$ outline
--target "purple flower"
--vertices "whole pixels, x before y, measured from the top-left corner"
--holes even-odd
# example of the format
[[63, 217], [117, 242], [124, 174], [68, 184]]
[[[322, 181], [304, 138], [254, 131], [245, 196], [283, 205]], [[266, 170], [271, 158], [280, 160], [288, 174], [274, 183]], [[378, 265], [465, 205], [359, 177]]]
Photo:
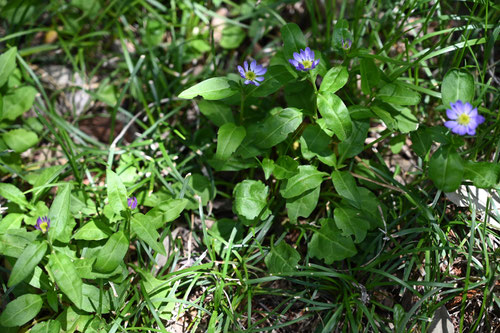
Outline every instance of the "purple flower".
[[450, 129], [454, 133], [461, 135], [465, 135], [466, 133], [469, 135], [475, 135], [476, 131], [475, 130], [477, 126], [485, 121], [484, 117], [478, 114], [477, 108], [473, 108], [471, 104], [467, 102], [465, 104], [460, 100], [458, 100], [454, 103], [450, 103], [451, 109], [446, 109], [447, 116], [450, 120], [445, 122], [445, 126]]
[[257, 65], [257, 63], [254, 59], [249, 66], [246, 60], [244, 63], [244, 69], [242, 66], [238, 66], [238, 70], [241, 76], [241, 77], [245, 79], [244, 83], [248, 85], [249, 84], [253, 84], [257, 86], [260, 86], [259, 82], [262, 82], [264, 79], [264, 77], [259, 75], [263, 75], [266, 73], [267, 69], [260, 65]]
[[351, 47], [352, 43], [353, 42], [349, 39], [346, 40], [342, 39], [342, 48], [345, 50], [349, 50]]
[[128, 207], [132, 210], [134, 210], [137, 206], [137, 198], [135, 197], [131, 197], [127, 199]]
[[308, 71], [315, 68], [321, 59], [315, 59], [315, 55], [313, 51], [308, 47], [306, 47], [305, 51], [301, 49], [300, 54], [295, 52], [293, 54], [294, 59], [289, 59], [289, 61], [297, 70], [302, 71]]
[[42, 233], [46, 233], [50, 227], [50, 219], [46, 216], [42, 216], [44, 217], [38, 217], [35, 227], [38, 230], [42, 231]]

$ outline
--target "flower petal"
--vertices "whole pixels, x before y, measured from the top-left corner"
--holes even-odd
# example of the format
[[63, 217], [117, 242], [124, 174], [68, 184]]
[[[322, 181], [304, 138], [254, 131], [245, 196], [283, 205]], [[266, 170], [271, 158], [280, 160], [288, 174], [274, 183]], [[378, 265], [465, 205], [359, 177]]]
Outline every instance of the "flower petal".
[[471, 111], [473, 110], [473, 106], [470, 103], [466, 102], [463, 106], [463, 110], [466, 114], [470, 116]]
[[483, 123], [485, 121], [485, 117], [481, 115], [477, 114], [474, 118], [474, 119], [478, 125]]
[[458, 118], [458, 114], [456, 109], [452, 108], [453, 109], [447, 109], [446, 112], [448, 118], [454, 120]]
[[267, 71], [267, 69], [262, 66], [257, 66], [256, 71], [255, 69], [255, 74], [260, 75], [264, 75]]
[[243, 77], [244, 79], [245, 75], [245, 72], [242, 66], [237, 66], [239, 72], [242, 78]]
[[303, 61], [302, 57], [296, 52], [294, 52], [293, 55], [294, 59], [298, 62], [299, 62]]
[[320, 60], [321, 59], [318, 59], [314, 61], [312, 65], [312, 68], [314, 68], [319, 64]]
[[255, 80], [256, 81], [262, 82], [264, 79], [264, 77], [260, 76], [258, 77], [256, 77]]
[[251, 64], [250, 65], [250, 69], [253, 71], [255, 71], [256, 64], [257, 66], [256, 60], [253, 60]]
[[472, 135], [471, 136], [476, 134], [475, 128], [476, 128], [475, 126], [473, 127], [469, 125], [468, 127], [467, 125], [466, 131], [468, 135]]
[[458, 123], [456, 121], [452, 120], [448, 121], [447, 120], [444, 124], [446, 127], [452, 130], [458, 126]]
[[246, 60], [244, 63], [245, 72], [249, 71], [248, 70], [248, 64]]
[[457, 134], [461, 135], [465, 135], [467, 131], [467, 130], [466, 126], [460, 125], [459, 125], [452, 130], [452, 131], [456, 133]]
[[252, 82], [255, 86], [259, 86], [260, 84], [258, 82], [254, 81]]
[[252, 83], [253, 82], [249, 80], [245, 80], [244, 83], [247, 85]]
[[299, 62], [293, 59], [289, 59], [290, 64], [292, 64], [297, 70], [299, 66]]

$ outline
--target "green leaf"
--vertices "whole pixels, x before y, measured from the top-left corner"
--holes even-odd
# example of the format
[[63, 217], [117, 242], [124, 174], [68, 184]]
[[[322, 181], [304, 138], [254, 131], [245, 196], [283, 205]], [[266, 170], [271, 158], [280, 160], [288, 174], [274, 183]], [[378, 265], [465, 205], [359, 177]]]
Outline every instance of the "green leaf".
[[323, 181], [323, 177], [328, 174], [318, 171], [314, 166], [310, 165], [303, 165], [298, 167], [298, 174], [297, 174], [289, 179], [288, 180], [285, 187], [281, 189], [281, 195], [285, 198], [291, 198], [296, 197], [309, 190], [320, 186]]
[[329, 136], [323, 131], [319, 125], [314, 124], [307, 126], [302, 135], [300, 139], [300, 144], [302, 156], [308, 160], [316, 156], [324, 163], [331, 166], [335, 165], [335, 157], [333, 151], [329, 146], [332, 140], [330, 136]]
[[342, 66], [339, 66], [331, 68], [324, 77], [319, 90], [321, 92], [327, 92], [334, 93], [342, 88], [348, 81], [349, 75], [346, 68]]
[[107, 171], [106, 183], [107, 185], [107, 194], [109, 202], [110, 207], [111, 207], [115, 214], [120, 215], [121, 212], [128, 209], [127, 198], [127, 192], [125, 187], [120, 178], [116, 173], [109, 169]]
[[302, 114], [298, 109], [292, 108], [283, 109], [278, 107], [273, 109], [272, 109], [269, 115], [262, 124], [258, 127], [256, 135], [257, 141], [256, 143], [259, 148], [270, 148], [285, 140], [289, 134], [295, 131], [299, 127], [302, 122]]
[[13, 229], [19, 229], [24, 218], [26, 218], [27, 217], [23, 214], [15, 213], [9, 213], [9, 214], [4, 217], [4, 218], [0, 220], [0, 234], [6, 232], [6, 230]]
[[305, 192], [297, 198], [288, 199], [286, 204], [287, 212], [289, 218], [292, 223], [296, 223], [299, 216], [306, 218], [313, 212], [317, 205], [320, 193], [320, 187], [316, 188]]
[[39, 295], [35, 294], [25, 294], [8, 303], [5, 309], [2, 313], [0, 317], [0, 325], [7, 327], [17, 327], [21, 326], [25, 324], [31, 320], [38, 314], [42, 307], [43, 303], [42, 299]]
[[138, 238], [142, 240], [148, 244], [153, 249], [157, 252], [166, 255], [166, 252], [164, 246], [158, 242], [159, 235], [155, 228], [150, 225], [150, 219], [146, 216], [140, 213], [136, 213], [132, 218], [131, 223], [131, 227], [132, 231], [136, 233]]
[[47, 243], [43, 242], [37, 242], [28, 245], [24, 250], [20, 257], [17, 260], [11, 272], [10, 277], [8, 281], [8, 286], [11, 287], [18, 284], [31, 274], [35, 268], [45, 255], [47, 248]]
[[82, 240], [95, 241], [105, 239], [109, 236], [105, 231], [105, 229], [103, 225], [95, 220], [91, 220], [78, 229], [72, 237], [73, 239]]
[[285, 99], [288, 107], [294, 107], [303, 110], [304, 114], [314, 116], [316, 111], [316, 105], [315, 101], [316, 97], [314, 90], [311, 84], [305, 80], [303, 81], [295, 81], [295, 80], [285, 85], [284, 89], [285, 95]]
[[234, 118], [230, 107], [224, 103], [217, 101], [213, 101], [201, 100], [197, 102], [197, 103], [201, 113], [204, 115], [217, 126], [219, 127], [226, 123], [234, 123]]
[[349, 112], [341, 99], [333, 93], [323, 92], [317, 95], [317, 105], [323, 119], [324, 117], [327, 128], [333, 131], [342, 142], [352, 133], [352, 124]]
[[99, 272], [104, 273], [109, 273], [115, 270], [118, 266], [123, 260], [128, 250], [129, 246], [129, 241], [123, 231], [118, 231], [111, 236], [107, 241], [105, 245], [100, 249], [97, 255], [97, 259], [94, 264], [94, 268]]
[[412, 146], [411, 146], [413, 150], [417, 155], [423, 159], [427, 154], [429, 152], [433, 142], [431, 136], [428, 132], [426, 127], [422, 126], [417, 130], [410, 133], [410, 137], [412, 142]]
[[271, 251], [265, 258], [265, 263], [269, 270], [270, 274], [279, 274], [293, 272], [297, 271], [297, 265], [301, 258], [300, 254], [293, 248], [282, 240], [277, 246], [272, 247]]
[[232, 26], [228, 27], [225, 27], [222, 32], [222, 37], [220, 43], [221, 47], [225, 48], [226, 49], [233, 49], [238, 48], [245, 38], [245, 33], [243, 29], [237, 26]]
[[330, 264], [335, 261], [342, 260], [346, 258], [354, 256], [357, 252], [351, 237], [343, 237], [341, 231], [336, 227], [333, 219], [324, 218], [320, 220], [321, 225], [321, 229], [315, 230], [311, 239], [308, 245], [308, 253], [312, 256], [324, 260], [326, 264]]
[[12, 46], [9, 50], [0, 55], [0, 88], [6, 83], [10, 75], [14, 70], [16, 67], [16, 63], [15, 61], [17, 52], [17, 48]]
[[82, 280], [78, 275], [74, 265], [70, 259], [65, 254], [57, 252], [50, 254], [48, 266], [60, 290], [73, 302], [75, 306], [80, 307], [82, 303]]
[[396, 82], [387, 84], [382, 87], [377, 94], [377, 98], [378, 98], [385, 102], [400, 105], [415, 105], [420, 103], [421, 97], [417, 92], [402, 85]]
[[397, 105], [393, 105], [398, 112], [394, 117], [396, 121], [396, 125], [401, 133], [408, 133], [414, 131], [418, 128], [418, 121], [416, 117], [409, 108], [403, 107]]
[[338, 228], [342, 230], [342, 236], [346, 236], [355, 235], [355, 243], [361, 243], [365, 239], [367, 231], [371, 226], [369, 221], [363, 216], [361, 214], [358, 209], [352, 208], [344, 205], [340, 205], [334, 209], [334, 219], [336, 224]]
[[226, 123], [220, 127], [218, 132], [217, 143], [216, 158], [221, 160], [228, 159], [236, 150], [240, 145], [246, 135], [246, 129], [242, 126], [238, 126], [233, 123]]
[[466, 102], [472, 103], [474, 98], [475, 93], [474, 86], [474, 79], [471, 74], [454, 69], [448, 72], [445, 76], [442, 83], [441, 90], [443, 104], [447, 107], [450, 107], [450, 103], [455, 103], [458, 99], [465, 103]]
[[369, 128], [369, 123], [361, 121], [352, 121], [353, 129], [351, 133], [347, 138], [347, 139], [338, 144], [339, 161], [343, 161], [348, 158], [352, 158], [362, 152], [364, 148], [364, 143], [367, 137]]
[[371, 58], [362, 58], [360, 61], [361, 86], [362, 91], [366, 95], [370, 95], [373, 88], [377, 87], [380, 81], [380, 71]]
[[14, 120], [32, 107], [35, 97], [37, 93], [36, 89], [30, 86], [23, 86], [13, 90], [9, 90], [7, 94], [3, 98], [3, 119]]
[[333, 171], [331, 175], [332, 181], [336, 191], [342, 197], [350, 201], [355, 207], [362, 208], [358, 201], [360, 197], [359, 191], [353, 176], [351, 176], [348, 172], [344, 171]]
[[[244, 227], [239, 221], [235, 221], [227, 218], [216, 220], [210, 229], [210, 233], [214, 235], [214, 236], [218, 236], [224, 240], [229, 241], [231, 234], [233, 229], [236, 229], [236, 234], [234, 238], [233, 243], [235, 243], [241, 240], [243, 236], [244, 232]], [[220, 256], [222, 251], [225, 247], [222, 241], [217, 238], [219, 237], [212, 237], [214, 249]]]
[[82, 304], [81, 309], [87, 312], [96, 313], [100, 310], [104, 314], [109, 313], [110, 309], [110, 296], [109, 292], [103, 290], [100, 296], [101, 291], [97, 287], [87, 284], [83, 284], [82, 289], [83, 300]]
[[445, 192], [454, 192], [460, 185], [463, 179], [464, 169], [463, 162], [457, 151], [451, 146], [441, 146], [432, 156], [429, 163], [429, 178], [433, 181], [437, 188]]
[[9, 148], [13, 150], [17, 153], [21, 153], [27, 150], [38, 142], [38, 138], [37, 134], [31, 131], [26, 130], [22, 128], [11, 130], [2, 135], [3, 139]]
[[30, 331], [30, 333], [60, 333], [61, 331], [61, 324], [59, 321], [53, 320], [47, 320], [49, 321], [40, 322], [35, 325]]
[[289, 70], [289, 69], [282, 65], [273, 65], [275, 66], [270, 66], [264, 76], [264, 80], [258, 87], [254, 87], [250, 92], [251, 96], [260, 97], [265, 97], [275, 92], [287, 83], [297, 78]]
[[[156, 46], [162, 43], [166, 28], [164, 24], [157, 20], [152, 19], [148, 19], [146, 25], [144, 33], [143, 40], [147, 46]], [[96, 3], [100, 6], [99, 2], [97, 0]]]
[[200, 96], [207, 100], [218, 100], [226, 98], [231, 96], [237, 93], [237, 91], [232, 89], [227, 78], [223, 77], [215, 77], [203, 81], [187, 89], [180, 93], [179, 98], [188, 99], [192, 99], [197, 96]]
[[[266, 180], [269, 179], [269, 178], [273, 171], [275, 167], [274, 161], [268, 158], [264, 158], [262, 162], [262, 166]], [[0, 227], [1, 229], [1, 225], [0, 223]]]
[[286, 179], [291, 177], [296, 174], [298, 169], [299, 163], [289, 156], [287, 155], [281, 155], [277, 160], [274, 165], [273, 173], [275, 178], [279, 180]]
[[[236, 213], [244, 217], [249, 220], [253, 220], [261, 213], [264, 208], [266, 208], [269, 189], [266, 185], [259, 181], [251, 180], [244, 180], [236, 185], [233, 192], [234, 200], [233, 207]], [[266, 211], [262, 216], [264, 217], [267, 213]]]
[[486, 162], [477, 162], [467, 161], [464, 168], [465, 173], [464, 178], [469, 179], [473, 182], [474, 186], [481, 188], [492, 188], [496, 187], [499, 183], [500, 177], [500, 164], [496, 163]]
[[63, 238], [66, 226], [71, 218], [70, 213], [70, 202], [71, 184], [64, 184], [59, 187], [57, 194], [50, 208], [48, 216], [51, 221], [50, 226], [48, 230], [49, 237], [52, 241], [57, 239], [61, 240]]
[[26, 246], [34, 241], [37, 237], [37, 232], [28, 232], [26, 229], [22, 228], [20, 229], [8, 229], [2, 234], [0, 234], [0, 254], [7, 256], [16, 258], [20, 257]]
[[28, 203], [25, 196], [15, 185], [7, 183], [0, 183], [0, 196], [17, 204], [22, 207], [24, 207], [28, 205]]
[[178, 218], [189, 202], [187, 199], [169, 199], [162, 202], [158, 205], [153, 208], [147, 215], [152, 217], [150, 222], [152, 226], [156, 229], [163, 227], [167, 223], [172, 221]]
[[306, 49], [306, 41], [304, 36], [301, 30], [297, 24], [293, 23], [288, 23], [280, 29], [284, 45], [284, 54], [287, 59], [293, 59], [293, 53], [296, 52], [298, 53], [301, 49]]

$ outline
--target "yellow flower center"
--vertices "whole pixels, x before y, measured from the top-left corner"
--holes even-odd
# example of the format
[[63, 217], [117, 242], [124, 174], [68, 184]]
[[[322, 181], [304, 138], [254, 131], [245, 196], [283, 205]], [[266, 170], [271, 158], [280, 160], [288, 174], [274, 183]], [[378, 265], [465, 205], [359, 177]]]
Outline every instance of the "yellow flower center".
[[44, 233], [48, 230], [47, 229], [48, 226], [46, 222], [41, 222], [39, 226], [42, 232]]
[[304, 67], [304, 68], [308, 69], [306, 68], [311, 68], [312, 64], [312, 61], [306, 60], [305, 59], [302, 63], [302, 64]]
[[256, 75], [253, 71], [249, 71], [245, 73], [245, 78], [248, 80], [252, 81], [256, 79]]
[[467, 114], [463, 113], [461, 114], [460, 114], [457, 120], [458, 124], [463, 125], [465, 126], [469, 124], [470, 120], [470, 118]]

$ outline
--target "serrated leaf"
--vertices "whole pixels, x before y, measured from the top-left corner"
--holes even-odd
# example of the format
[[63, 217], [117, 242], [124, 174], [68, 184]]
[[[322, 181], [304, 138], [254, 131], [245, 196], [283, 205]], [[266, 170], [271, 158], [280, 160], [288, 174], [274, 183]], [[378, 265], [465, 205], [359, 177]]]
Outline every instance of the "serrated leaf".
[[65, 254], [57, 252], [50, 254], [48, 266], [54, 277], [55, 281], [62, 292], [72, 301], [75, 306], [80, 307], [82, 303], [82, 281], [77, 272], [72, 262]]
[[495, 187], [499, 184], [500, 176], [500, 164], [496, 163], [484, 162], [477, 162], [467, 161], [465, 165], [464, 172], [465, 170], [464, 179], [470, 179], [476, 187], [483, 188], [491, 188]]
[[333, 131], [341, 141], [345, 140], [352, 132], [352, 124], [349, 112], [341, 99], [333, 93], [323, 92], [317, 95], [317, 103], [318, 109], [321, 115], [325, 120], [327, 128]]
[[296, 197], [309, 190], [320, 186], [323, 181], [323, 177], [328, 174], [318, 171], [314, 166], [308, 165], [298, 166], [298, 174], [290, 178], [287, 182], [285, 187], [280, 191], [282, 196], [285, 198], [291, 198]]
[[395, 82], [384, 85], [377, 94], [377, 98], [378, 98], [385, 102], [400, 105], [415, 105], [419, 103], [421, 98], [419, 94], [413, 90]]
[[228, 122], [234, 123], [234, 118], [230, 107], [222, 102], [216, 101], [201, 100], [197, 102], [197, 103], [201, 113], [204, 115], [217, 126], [219, 127]]
[[292, 108], [288, 108], [284, 109], [280, 108], [274, 108], [265, 120], [258, 128], [256, 135], [258, 139], [256, 143], [259, 148], [270, 148], [285, 140], [289, 134], [295, 131], [299, 127], [302, 122], [302, 114], [298, 109]]
[[302, 49], [306, 49], [306, 41], [304, 36], [301, 30], [297, 24], [293, 23], [289, 23], [285, 25], [280, 29], [284, 45], [284, 54], [287, 60], [293, 58], [293, 53], [298, 52]]
[[231, 96], [237, 93], [237, 91], [232, 89], [227, 78], [223, 77], [215, 77], [203, 81], [185, 90], [179, 94], [178, 98], [188, 99], [192, 99], [198, 96], [200, 96], [207, 100], [218, 100], [226, 98]]
[[28, 205], [28, 203], [25, 196], [22, 191], [19, 190], [15, 185], [7, 183], [0, 183], [0, 196], [17, 204], [22, 207], [24, 207]]
[[16, 285], [22, 281], [32, 273], [35, 268], [45, 255], [48, 246], [46, 242], [34, 242], [36, 243], [29, 244], [24, 250], [12, 269], [10, 277], [8, 281], [8, 286], [11, 287]]
[[474, 86], [474, 79], [472, 75], [466, 72], [461, 71], [454, 69], [446, 74], [443, 80], [441, 88], [441, 92], [443, 104], [447, 107], [450, 107], [451, 102], [455, 103], [458, 99], [465, 103], [466, 102], [472, 103], [474, 98], [475, 93]]
[[236, 185], [233, 192], [234, 200], [233, 206], [236, 213], [244, 217], [249, 220], [255, 219], [267, 205], [268, 187], [260, 181], [250, 180], [244, 180]]
[[452, 192], [458, 189], [463, 179], [464, 169], [463, 162], [457, 151], [451, 146], [441, 146], [432, 156], [429, 162], [429, 168], [428, 170], [429, 178], [433, 181], [437, 188], [445, 192]]
[[236, 150], [240, 145], [246, 135], [246, 129], [242, 126], [238, 126], [233, 123], [226, 123], [220, 127], [218, 132], [217, 143], [216, 158], [221, 160], [228, 159]]
[[316, 188], [305, 192], [297, 198], [288, 199], [286, 205], [288, 217], [290, 218], [290, 222], [295, 223], [297, 222], [298, 217], [302, 217], [307, 218], [313, 212], [317, 205], [320, 193], [320, 187]]
[[153, 249], [157, 252], [166, 255], [166, 251], [163, 245], [158, 242], [159, 234], [154, 227], [150, 226], [150, 219], [146, 216], [140, 213], [136, 213], [132, 218], [131, 223], [131, 227], [132, 231], [136, 233], [138, 238], [142, 240], [148, 244]]
[[6, 83], [10, 75], [14, 70], [16, 68], [16, 64], [15, 59], [16, 59], [17, 49], [16, 47], [12, 47], [7, 51], [0, 55], [0, 88]]
[[297, 265], [301, 258], [300, 254], [293, 248], [282, 240], [278, 245], [272, 248], [270, 252], [265, 258], [265, 263], [268, 268], [270, 273], [275, 274], [279, 274], [293, 272], [297, 270]]
[[109, 273], [115, 270], [118, 266], [123, 260], [128, 250], [129, 245], [129, 241], [123, 231], [118, 231], [111, 236], [107, 241], [105, 245], [100, 249], [98, 253], [96, 262], [94, 263], [94, 267], [98, 272], [105, 273]]
[[370, 229], [370, 222], [361, 214], [359, 210], [344, 205], [340, 205], [334, 209], [334, 219], [337, 227], [342, 230], [342, 235], [346, 236], [355, 235], [355, 243], [361, 243], [365, 239], [367, 231]]
[[346, 68], [342, 66], [339, 66], [331, 68], [324, 77], [319, 90], [321, 92], [327, 92], [334, 93], [339, 90], [347, 83], [349, 76]]
[[106, 176], [107, 194], [110, 206], [115, 214], [120, 215], [121, 212], [128, 209], [127, 198], [127, 192], [125, 187], [120, 178], [116, 173], [109, 169], [106, 172]]
[[66, 226], [70, 218], [70, 202], [71, 184], [64, 184], [58, 188], [57, 194], [50, 208], [48, 215], [49, 219], [51, 220], [50, 225], [48, 232], [49, 237], [52, 241], [63, 238]]
[[336, 227], [333, 219], [324, 218], [320, 220], [321, 225], [321, 229], [315, 230], [311, 239], [308, 245], [308, 251], [311, 256], [324, 260], [326, 264], [330, 264], [335, 261], [342, 260], [346, 258], [354, 256], [357, 252], [357, 251], [351, 237], [346, 237], [342, 236], [342, 232]]
[[7, 327], [19, 327], [25, 324], [31, 320], [39, 313], [41, 309], [43, 304], [43, 300], [39, 295], [35, 294], [25, 294], [8, 303], [5, 309], [0, 316], [0, 325]]

